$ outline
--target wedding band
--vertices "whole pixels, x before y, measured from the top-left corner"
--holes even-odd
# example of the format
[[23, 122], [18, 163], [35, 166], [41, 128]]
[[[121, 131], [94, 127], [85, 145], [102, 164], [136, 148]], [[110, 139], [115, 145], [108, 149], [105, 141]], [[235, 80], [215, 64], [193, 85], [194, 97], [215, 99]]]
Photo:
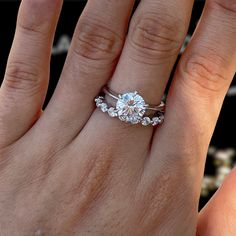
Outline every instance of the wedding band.
[[[159, 105], [155, 105], [147, 104], [141, 95], [137, 91], [124, 93], [125, 94], [119, 94], [113, 91], [106, 86], [103, 89], [100, 95], [97, 97], [95, 99], [96, 106], [103, 112], [108, 114], [111, 117], [117, 117], [122, 121], [127, 123], [136, 124], [140, 123], [145, 126], [152, 125], [154, 126], [162, 124], [164, 120], [165, 105], [163, 101]], [[106, 100], [109, 99], [109, 102]]]

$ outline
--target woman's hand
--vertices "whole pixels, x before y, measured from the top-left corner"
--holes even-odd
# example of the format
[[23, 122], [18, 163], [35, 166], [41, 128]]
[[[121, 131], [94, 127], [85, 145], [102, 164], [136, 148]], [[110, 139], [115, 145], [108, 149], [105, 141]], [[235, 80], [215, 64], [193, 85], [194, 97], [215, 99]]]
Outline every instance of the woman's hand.
[[53, 38], [63, 0], [22, 0], [18, 18], [16, 33], [6, 70], [4, 81], [0, 90], [0, 231], [2, 236], [58, 235], [117, 235], [138, 236], [160, 235], [172, 236], [195, 235], [198, 226], [198, 235], [230, 236], [236, 234], [236, 171], [233, 172], [213, 199], [198, 216], [198, 204], [206, 154], [211, 137], [226, 93], [235, 72], [236, 64], [236, 4], [234, 0], [208, 0], [195, 33], [178, 66], [168, 95], [167, 102], [165, 123], [156, 129], [139, 125], [130, 125], [108, 116], [95, 108], [94, 99], [108, 80], [112, 89], [120, 93], [137, 90], [141, 93], [147, 102], [153, 104], [160, 103], [166, 85], [187, 31], [194, 0], [142, 0], [131, 20], [128, 36], [126, 34], [134, 0], [89, 0], [76, 28], [69, 53], [55, 93], [46, 109], [42, 111], [49, 78], [50, 56]]

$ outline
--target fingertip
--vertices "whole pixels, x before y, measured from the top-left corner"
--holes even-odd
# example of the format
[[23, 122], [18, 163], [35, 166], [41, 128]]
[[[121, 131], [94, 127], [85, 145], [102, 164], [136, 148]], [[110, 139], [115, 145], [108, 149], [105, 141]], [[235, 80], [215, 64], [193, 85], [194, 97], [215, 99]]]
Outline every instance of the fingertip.
[[43, 19], [47, 20], [53, 15], [59, 11], [63, 3], [63, 0], [22, 0], [20, 8], [20, 12], [21, 14], [25, 14], [28, 18], [29, 14], [31, 18], [35, 20], [39, 15], [42, 21]]

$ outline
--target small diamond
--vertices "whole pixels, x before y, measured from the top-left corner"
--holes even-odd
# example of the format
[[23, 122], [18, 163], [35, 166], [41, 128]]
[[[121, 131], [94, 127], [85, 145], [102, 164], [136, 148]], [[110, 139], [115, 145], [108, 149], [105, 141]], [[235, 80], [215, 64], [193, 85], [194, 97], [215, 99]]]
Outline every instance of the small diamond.
[[152, 123], [150, 118], [148, 117], [144, 117], [142, 121], [142, 125], [147, 126], [151, 124]]
[[101, 97], [99, 97], [95, 99], [96, 105], [98, 107], [100, 107], [103, 102], [103, 98]]
[[163, 114], [159, 116], [159, 124], [162, 124], [164, 121], [164, 115]]
[[160, 124], [160, 120], [159, 117], [153, 117], [152, 120], [152, 125], [155, 126], [159, 124]]
[[103, 97], [100, 96], [95, 98], [95, 102], [99, 101], [97, 102], [99, 102], [103, 100]]
[[116, 117], [117, 116], [117, 112], [116, 112], [115, 108], [112, 107], [108, 109], [108, 113], [110, 117]]
[[128, 121], [132, 124], [138, 124], [140, 121], [140, 119], [134, 118], [132, 119], [131, 119]]
[[120, 115], [119, 118], [121, 121], [125, 121], [126, 123], [126, 116], [122, 115]]
[[102, 111], [103, 113], [104, 111], [104, 113], [108, 111], [108, 108], [106, 103], [102, 103], [100, 106], [100, 107]]
[[96, 103], [96, 105], [99, 109], [101, 107], [102, 103], [103, 102], [99, 103]]

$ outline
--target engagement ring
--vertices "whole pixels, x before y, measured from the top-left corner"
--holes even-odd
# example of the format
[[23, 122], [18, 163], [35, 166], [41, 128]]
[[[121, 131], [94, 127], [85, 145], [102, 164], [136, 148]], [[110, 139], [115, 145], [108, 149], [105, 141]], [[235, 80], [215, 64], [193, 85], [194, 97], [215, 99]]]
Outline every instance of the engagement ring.
[[160, 105], [151, 105], [146, 103], [144, 99], [137, 91], [124, 93], [125, 94], [118, 94], [113, 91], [107, 87], [103, 87], [102, 94], [96, 97], [95, 101], [97, 107], [101, 109], [102, 112], [107, 113], [111, 117], [117, 117], [122, 121], [127, 123], [136, 124], [140, 123], [145, 126], [150, 125], [156, 126], [163, 123], [164, 119], [164, 115], [165, 105], [162, 101]]

